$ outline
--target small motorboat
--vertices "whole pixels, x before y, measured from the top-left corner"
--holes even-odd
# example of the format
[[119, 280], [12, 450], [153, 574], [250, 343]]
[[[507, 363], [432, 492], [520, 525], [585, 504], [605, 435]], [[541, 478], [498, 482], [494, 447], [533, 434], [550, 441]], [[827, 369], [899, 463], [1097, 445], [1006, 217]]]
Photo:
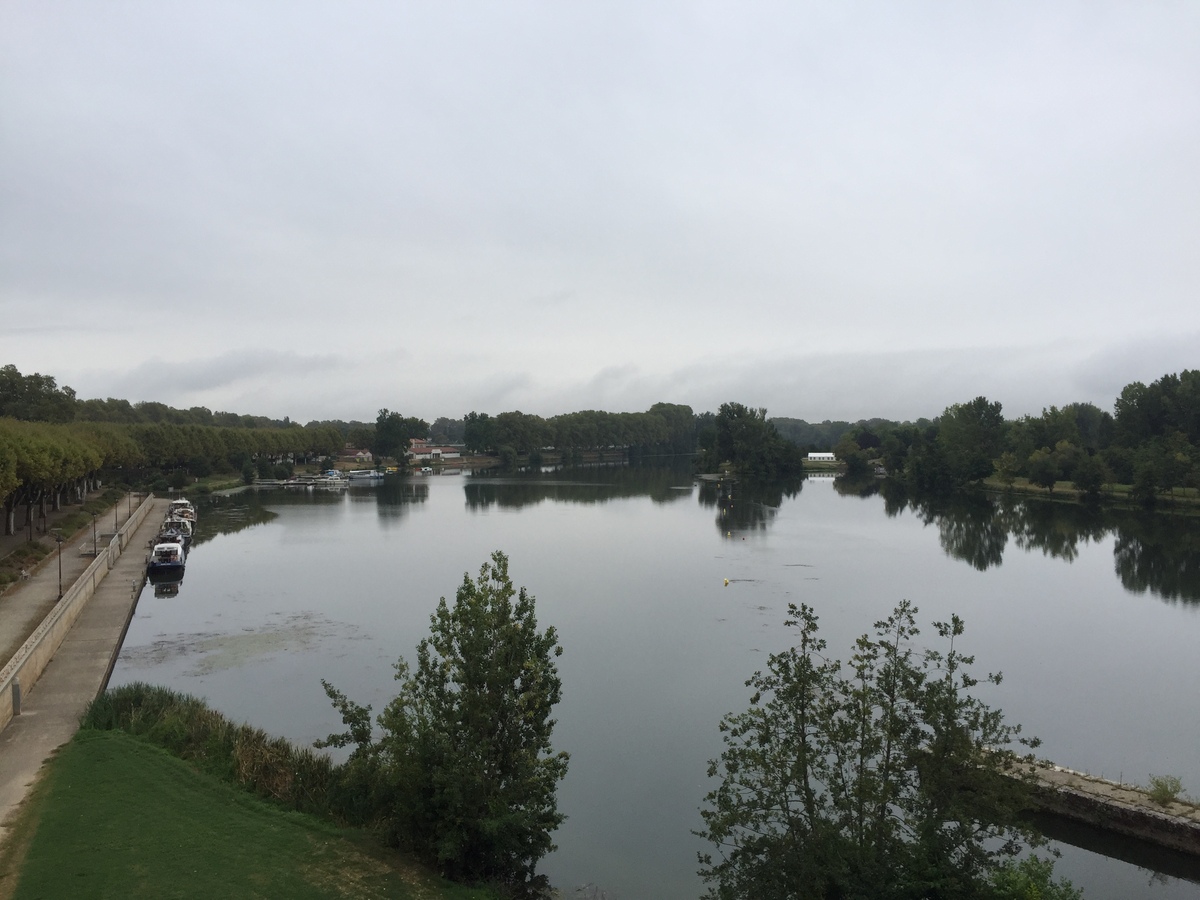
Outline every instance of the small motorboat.
[[154, 545], [147, 563], [147, 574], [150, 580], [155, 583], [182, 579], [184, 571], [186, 558], [186, 552], [182, 542], [162, 542]]

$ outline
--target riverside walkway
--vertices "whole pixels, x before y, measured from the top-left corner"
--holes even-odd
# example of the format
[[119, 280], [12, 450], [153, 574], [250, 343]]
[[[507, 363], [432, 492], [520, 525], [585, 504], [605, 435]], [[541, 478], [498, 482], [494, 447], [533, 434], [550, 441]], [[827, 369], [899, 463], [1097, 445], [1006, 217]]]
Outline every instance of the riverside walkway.
[[[107, 526], [119, 526], [95, 540], [99, 553], [93, 558], [93, 537], [91, 527], [61, 545], [61, 552], [47, 557], [29, 577], [0, 595], [0, 750], [0, 841], [6, 836], [10, 820], [51, 754], [74, 735], [87, 704], [105, 688], [145, 577], [145, 549], [161, 524], [168, 501], [151, 497], [136, 505], [133, 500], [121, 501], [108, 514]], [[59, 566], [61, 562], [63, 596], [59, 600]]]

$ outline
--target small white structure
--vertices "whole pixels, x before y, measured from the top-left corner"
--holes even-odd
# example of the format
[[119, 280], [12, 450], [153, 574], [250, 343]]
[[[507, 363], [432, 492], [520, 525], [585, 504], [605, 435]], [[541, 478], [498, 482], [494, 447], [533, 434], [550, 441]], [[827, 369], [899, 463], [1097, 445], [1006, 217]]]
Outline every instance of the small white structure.
[[810, 452], [807, 456], [807, 460], [811, 462], [836, 462], [835, 454], [831, 452]]
[[433, 445], [425, 439], [413, 439], [410, 443], [410, 448], [408, 455], [411, 459], [422, 461], [433, 461], [456, 460], [461, 458], [461, 450], [458, 446], [440, 445]]

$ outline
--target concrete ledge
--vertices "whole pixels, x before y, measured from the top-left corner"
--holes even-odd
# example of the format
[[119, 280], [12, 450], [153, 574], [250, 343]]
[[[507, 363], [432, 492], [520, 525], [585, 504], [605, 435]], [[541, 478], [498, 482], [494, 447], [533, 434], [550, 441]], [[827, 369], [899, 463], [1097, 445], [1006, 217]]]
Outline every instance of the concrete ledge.
[[1157, 803], [1140, 787], [1110, 781], [1043, 762], [1031, 768], [1034, 781], [1034, 801], [1037, 809], [1091, 825], [1110, 832], [1136, 838], [1165, 848], [1200, 857], [1200, 807], [1185, 802], [1175, 802], [1164, 806]]

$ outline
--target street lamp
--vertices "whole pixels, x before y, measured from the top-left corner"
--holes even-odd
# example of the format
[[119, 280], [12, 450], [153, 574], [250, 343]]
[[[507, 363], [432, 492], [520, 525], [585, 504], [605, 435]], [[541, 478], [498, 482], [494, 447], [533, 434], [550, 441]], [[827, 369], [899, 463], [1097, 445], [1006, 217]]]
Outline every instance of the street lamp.
[[96, 513], [92, 513], [93, 523], [93, 557], [98, 556], [97, 533], [96, 522], [97, 524], [97, 517]]
[[62, 561], [61, 550], [64, 539], [60, 533], [56, 532], [54, 536], [55, 540], [58, 545], [58, 559], [59, 583], [58, 600], [61, 600], [63, 596], [62, 575]]

